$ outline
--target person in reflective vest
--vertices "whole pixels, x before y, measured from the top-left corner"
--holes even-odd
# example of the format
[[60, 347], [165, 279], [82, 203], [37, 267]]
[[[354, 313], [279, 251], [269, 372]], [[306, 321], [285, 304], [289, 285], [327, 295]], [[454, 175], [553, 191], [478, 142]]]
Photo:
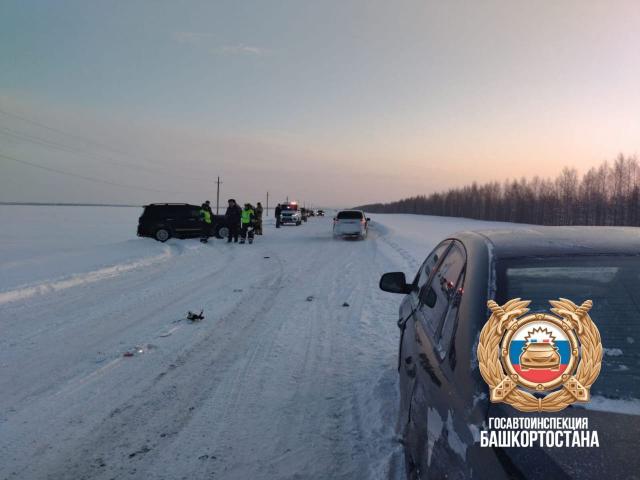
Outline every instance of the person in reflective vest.
[[249, 243], [253, 243], [254, 235], [254, 229], [253, 229], [255, 218], [255, 213], [253, 207], [247, 203], [242, 211], [241, 218], [241, 236], [240, 243], [245, 243], [248, 235]]
[[209, 237], [213, 235], [212, 228], [213, 230], [212, 217], [212, 212], [210, 206], [206, 202], [203, 203], [199, 212], [200, 219], [202, 223], [202, 233], [200, 241], [203, 243], [207, 243]]

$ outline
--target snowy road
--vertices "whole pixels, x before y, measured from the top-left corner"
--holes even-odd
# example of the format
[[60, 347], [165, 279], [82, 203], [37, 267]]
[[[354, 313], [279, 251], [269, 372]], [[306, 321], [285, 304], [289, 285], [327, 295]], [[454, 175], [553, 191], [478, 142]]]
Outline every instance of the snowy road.
[[[0, 240], [0, 479], [222, 478], [226, 479], [291, 478], [399, 478], [402, 474], [401, 447], [395, 437], [397, 328], [395, 324], [399, 298], [376, 289], [381, 272], [402, 269], [412, 276], [428, 252], [443, 236], [460, 229], [489, 225], [485, 222], [410, 216], [376, 216], [367, 241], [337, 241], [331, 238], [331, 218], [312, 218], [305, 226], [276, 229], [269, 224], [253, 246], [229, 245], [219, 240], [203, 246], [196, 240], [171, 240], [165, 244], [134, 237], [139, 208], [0, 207], [4, 228]], [[206, 319], [196, 324], [183, 320], [187, 310], [205, 310]]]

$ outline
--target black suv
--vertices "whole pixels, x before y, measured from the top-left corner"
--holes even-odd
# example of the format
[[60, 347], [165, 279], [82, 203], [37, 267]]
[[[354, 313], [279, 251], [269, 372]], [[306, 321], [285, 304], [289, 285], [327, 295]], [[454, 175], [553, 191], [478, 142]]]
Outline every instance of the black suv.
[[[202, 237], [204, 224], [200, 217], [200, 206], [182, 203], [165, 203], [163, 204], [151, 204], [144, 207], [144, 212], [140, 217], [137, 232], [138, 236], [154, 238], [159, 241], [164, 242], [172, 237], [183, 238]], [[228, 232], [224, 215], [213, 215], [214, 234], [219, 238], [226, 236]]]

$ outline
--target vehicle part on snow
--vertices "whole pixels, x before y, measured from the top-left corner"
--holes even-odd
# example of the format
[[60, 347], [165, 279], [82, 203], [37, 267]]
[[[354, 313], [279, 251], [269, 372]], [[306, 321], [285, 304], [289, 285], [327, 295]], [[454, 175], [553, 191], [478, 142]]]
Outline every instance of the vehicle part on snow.
[[202, 311], [198, 314], [195, 313], [191, 311], [188, 311], [187, 315], [187, 319], [193, 322], [202, 320], [204, 319], [203, 310], [200, 310]]

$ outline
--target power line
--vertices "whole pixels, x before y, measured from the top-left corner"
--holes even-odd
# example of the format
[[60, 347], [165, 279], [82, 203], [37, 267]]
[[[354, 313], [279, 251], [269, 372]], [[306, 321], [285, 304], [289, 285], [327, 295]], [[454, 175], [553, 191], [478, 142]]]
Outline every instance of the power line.
[[18, 119], [37, 126], [50, 131], [69, 136], [70, 137], [78, 139], [86, 143], [92, 144], [99, 147], [115, 153], [123, 155], [127, 155], [126, 152], [119, 151], [109, 146], [81, 136], [76, 134], [70, 133], [44, 124], [17, 114], [0, 109], [0, 114]]
[[[119, 155], [130, 157], [131, 155], [126, 152], [120, 151], [106, 145], [73, 133], [67, 132], [7, 111], [0, 109], [0, 114], [21, 120], [47, 130], [80, 140], [86, 144], [92, 144], [100, 148]], [[6, 127], [1, 127], [5, 132], [5, 134], [27, 141], [31, 141], [42, 146], [48, 146], [72, 153], [86, 155], [87, 150], [80, 150], [76, 147], [65, 144], [31, 134], [10, 129]], [[172, 172], [163, 172], [156, 169], [114, 160], [112, 156], [107, 156], [104, 153], [94, 152], [110, 160], [112, 164], [136, 170], [163, 175], [168, 175], [198, 182], [205, 183], [204, 179], [176, 174]], [[142, 160], [153, 165], [159, 165], [143, 158]], [[101, 161], [94, 158], [89, 158], [96, 161]]]
[[97, 162], [102, 162], [138, 171], [161, 175], [170, 175], [173, 177], [183, 178], [192, 181], [204, 183], [210, 183], [204, 180], [170, 173], [162, 172], [158, 170], [115, 160], [111, 157], [107, 157], [102, 159], [98, 159], [91, 156], [87, 156], [87, 151], [79, 149], [73, 146], [68, 145], [44, 138], [22, 132], [10, 129], [6, 127], [0, 127], [0, 134], [9, 136], [16, 139], [45, 147], [52, 148], [68, 153], [80, 156], [84, 159], [93, 160]]
[[145, 187], [122, 184], [103, 179], [93, 177], [79, 174], [55, 168], [42, 165], [10, 156], [0, 153], [0, 157], [11, 161], [47, 171], [96, 183], [104, 184], [128, 189], [148, 191], [158, 193], [180, 194], [185, 192], [180, 192], [155, 189]]

